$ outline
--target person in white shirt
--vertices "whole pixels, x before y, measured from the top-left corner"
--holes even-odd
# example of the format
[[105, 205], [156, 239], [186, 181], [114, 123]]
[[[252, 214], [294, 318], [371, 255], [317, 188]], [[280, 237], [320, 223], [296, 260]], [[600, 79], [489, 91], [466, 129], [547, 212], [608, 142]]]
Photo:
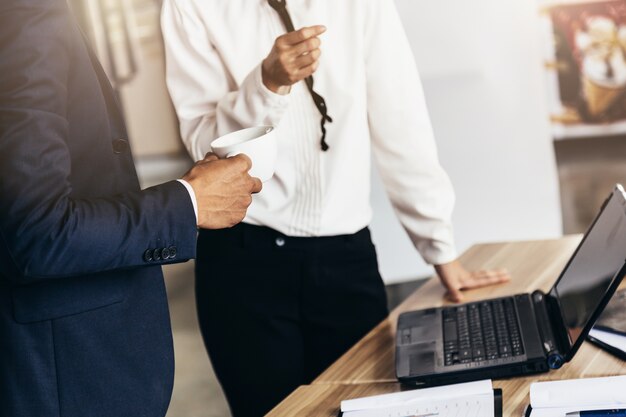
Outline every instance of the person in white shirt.
[[[461, 290], [508, 281], [506, 270], [468, 272], [456, 259], [451, 219], [455, 195], [448, 177], [439, 163], [434, 138], [415, 62], [393, 0], [289, 0], [288, 9], [297, 31], [286, 33], [282, 19], [267, 0], [164, 0], [162, 26], [166, 48], [167, 84], [180, 121], [181, 137], [195, 160], [209, 152], [212, 140], [236, 130], [259, 125], [275, 125], [280, 149], [275, 175], [254, 198], [243, 224], [222, 232], [200, 231], [196, 272], [196, 292], [202, 335], [234, 416], [261, 416], [299, 385], [307, 384], [387, 314], [385, 294], [368, 228], [373, 213], [370, 204], [370, 164], [372, 153], [397, 215], [422, 257], [434, 266], [452, 301], [461, 301]], [[304, 81], [312, 74], [314, 81], [313, 89], [323, 97], [332, 122], [325, 123], [326, 135], [322, 140], [320, 113]]]

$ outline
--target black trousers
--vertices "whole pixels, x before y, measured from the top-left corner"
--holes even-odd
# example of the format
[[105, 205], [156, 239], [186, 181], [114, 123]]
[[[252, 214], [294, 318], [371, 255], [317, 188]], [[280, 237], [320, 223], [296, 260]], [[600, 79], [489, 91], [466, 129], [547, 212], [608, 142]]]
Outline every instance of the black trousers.
[[221, 383], [234, 417], [262, 416], [300, 385], [310, 382], [388, 314], [384, 286], [379, 273], [375, 250], [367, 228], [353, 235], [307, 238], [287, 237], [269, 228], [241, 224], [231, 229], [199, 232], [196, 273], [196, 292], [198, 312], [203, 338], [217, 376]]

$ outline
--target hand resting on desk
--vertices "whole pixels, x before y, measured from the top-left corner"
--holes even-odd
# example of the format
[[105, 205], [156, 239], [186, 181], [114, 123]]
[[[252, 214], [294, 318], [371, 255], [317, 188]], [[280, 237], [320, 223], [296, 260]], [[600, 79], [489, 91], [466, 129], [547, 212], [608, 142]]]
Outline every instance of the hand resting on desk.
[[508, 282], [510, 281], [510, 273], [504, 269], [469, 271], [457, 260], [445, 264], [435, 265], [435, 269], [442, 283], [447, 288], [446, 298], [454, 302], [459, 302], [463, 301], [463, 297], [462, 290], [468, 290]]

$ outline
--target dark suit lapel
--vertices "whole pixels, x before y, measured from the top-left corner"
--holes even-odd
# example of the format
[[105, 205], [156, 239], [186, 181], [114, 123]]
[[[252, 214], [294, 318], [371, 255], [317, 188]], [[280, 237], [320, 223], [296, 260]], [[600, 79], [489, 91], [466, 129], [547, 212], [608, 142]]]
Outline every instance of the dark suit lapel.
[[118, 96], [112, 86], [101, 64], [94, 52], [88, 39], [81, 29], [78, 28], [82, 36], [84, 46], [89, 56], [90, 61], [98, 80], [101, 90], [106, 102], [109, 111], [114, 118], [116, 134], [119, 137], [128, 138], [121, 106], [118, 99]]

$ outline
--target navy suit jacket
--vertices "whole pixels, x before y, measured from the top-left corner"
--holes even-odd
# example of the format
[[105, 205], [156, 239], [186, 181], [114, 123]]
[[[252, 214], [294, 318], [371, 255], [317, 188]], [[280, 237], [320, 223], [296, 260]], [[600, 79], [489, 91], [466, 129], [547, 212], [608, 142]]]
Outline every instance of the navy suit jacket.
[[160, 265], [195, 257], [196, 221], [190, 197], [183, 185], [175, 181], [141, 191], [138, 183], [123, 121], [110, 86], [97, 61], [92, 57], [64, 0], [1, 0], [0, 5], [0, 417], [156, 417], [165, 415], [173, 383], [173, 351], [166, 296]]

